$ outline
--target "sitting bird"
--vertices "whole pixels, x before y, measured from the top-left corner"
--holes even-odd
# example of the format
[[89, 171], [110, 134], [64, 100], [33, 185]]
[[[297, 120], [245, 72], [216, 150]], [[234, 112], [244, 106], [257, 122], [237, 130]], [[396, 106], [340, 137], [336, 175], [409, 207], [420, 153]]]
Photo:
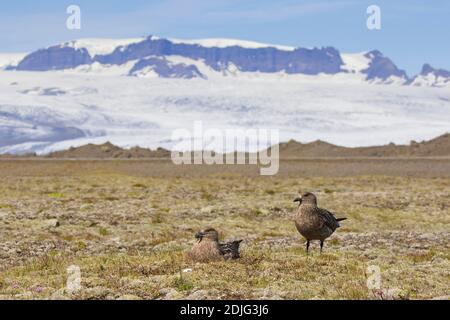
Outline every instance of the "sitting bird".
[[295, 219], [295, 224], [298, 231], [306, 240], [306, 252], [309, 253], [310, 240], [320, 240], [320, 252], [322, 253], [324, 241], [333, 234], [336, 229], [340, 227], [339, 222], [348, 219], [346, 218], [336, 218], [333, 213], [329, 212], [328, 210], [322, 209], [317, 206], [317, 199], [315, 195], [309, 192], [307, 192], [294, 200], [294, 202], [299, 202], [299, 207]]
[[192, 261], [199, 262], [219, 261], [221, 260], [236, 259], [240, 257], [239, 250], [240, 245], [243, 240], [231, 241], [233, 242], [220, 243], [218, 239], [218, 233], [215, 229], [211, 228], [207, 228], [196, 233], [195, 237], [198, 241], [193, 247], [192, 249], [188, 251], [186, 255], [187, 259]]

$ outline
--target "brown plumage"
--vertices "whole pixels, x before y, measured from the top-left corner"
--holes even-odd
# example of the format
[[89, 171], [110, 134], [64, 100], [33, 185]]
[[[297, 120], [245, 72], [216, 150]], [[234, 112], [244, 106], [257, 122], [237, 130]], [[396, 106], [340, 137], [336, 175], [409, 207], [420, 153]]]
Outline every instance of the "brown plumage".
[[205, 262], [225, 260], [232, 259], [236, 259], [240, 257], [239, 250], [240, 244], [243, 240], [231, 241], [233, 242], [220, 243], [218, 237], [218, 233], [215, 229], [211, 228], [206, 228], [206, 229], [199, 231], [195, 236], [198, 241], [193, 247], [192, 249], [187, 252], [186, 257], [189, 260], [196, 262]]
[[320, 251], [322, 253], [324, 241], [333, 234], [336, 229], [340, 227], [339, 222], [348, 219], [346, 218], [336, 218], [333, 213], [327, 210], [319, 208], [317, 205], [317, 199], [315, 195], [309, 192], [302, 195], [302, 196], [295, 199], [294, 202], [300, 202], [295, 219], [295, 224], [300, 234], [307, 240], [306, 247], [307, 254], [309, 253], [310, 240], [320, 240]]

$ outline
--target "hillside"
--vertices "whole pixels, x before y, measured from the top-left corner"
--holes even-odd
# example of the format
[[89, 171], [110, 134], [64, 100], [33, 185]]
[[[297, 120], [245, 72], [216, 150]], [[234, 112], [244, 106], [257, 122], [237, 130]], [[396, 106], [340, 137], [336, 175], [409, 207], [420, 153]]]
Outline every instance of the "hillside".
[[438, 137], [428, 141], [418, 142], [413, 141], [408, 145], [396, 145], [392, 143], [384, 146], [362, 147], [350, 148], [342, 147], [321, 141], [317, 141], [303, 144], [292, 140], [286, 143], [280, 144], [280, 154], [281, 158], [314, 157], [429, 157], [450, 156], [450, 134], [447, 133]]
[[[286, 143], [280, 143], [280, 157], [285, 159], [290, 158], [315, 158], [328, 157], [332, 158], [379, 157], [445, 157], [450, 156], [450, 133], [447, 133], [428, 141], [418, 142], [413, 141], [408, 145], [396, 145], [392, 143], [384, 146], [362, 147], [351, 148], [338, 146], [325, 142], [319, 140], [311, 143], [302, 143], [292, 140]], [[132, 159], [155, 158], [170, 158], [171, 154], [169, 150], [162, 148], [154, 150], [139, 147], [135, 147], [128, 149], [121, 148], [109, 142], [99, 145], [89, 144], [79, 147], [72, 147], [67, 150], [53, 152], [39, 157], [43, 158], [60, 159]], [[3, 154], [0, 158], [25, 158], [38, 157], [34, 154], [27, 154], [22, 156]]]
[[163, 158], [170, 157], [170, 151], [160, 148], [156, 150], [152, 150], [138, 147], [134, 147], [130, 149], [123, 149], [108, 142], [101, 145], [90, 144], [83, 146], [77, 148], [73, 147], [67, 150], [54, 152], [44, 156], [48, 158], [67, 159], [108, 159], [112, 158], [117, 159], [144, 158]]

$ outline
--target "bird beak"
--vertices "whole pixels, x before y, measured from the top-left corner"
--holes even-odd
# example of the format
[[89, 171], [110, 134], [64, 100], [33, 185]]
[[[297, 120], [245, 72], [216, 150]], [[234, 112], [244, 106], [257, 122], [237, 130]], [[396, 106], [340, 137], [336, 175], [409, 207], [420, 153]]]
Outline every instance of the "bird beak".
[[199, 240], [200, 241], [201, 241], [204, 235], [202, 232], [198, 232], [195, 234], [195, 238]]
[[294, 202], [300, 202], [301, 203], [302, 202], [302, 198], [300, 197], [296, 197], [298, 198], [295, 198]]

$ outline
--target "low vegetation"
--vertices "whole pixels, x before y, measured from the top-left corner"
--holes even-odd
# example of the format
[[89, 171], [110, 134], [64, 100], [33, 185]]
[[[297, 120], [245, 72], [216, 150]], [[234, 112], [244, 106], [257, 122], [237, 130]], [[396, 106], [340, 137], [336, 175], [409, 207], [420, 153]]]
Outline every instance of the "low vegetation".
[[[427, 299], [449, 295], [450, 271], [450, 180], [446, 177], [435, 177], [402, 175], [348, 174], [344, 176], [325, 175], [320, 170], [306, 177], [290, 163], [291, 172], [272, 177], [259, 177], [251, 167], [247, 173], [194, 166], [185, 171], [169, 170], [170, 165], [162, 162], [136, 163], [140, 168], [122, 170], [116, 162], [105, 161], [87, 169], [82, 162], [24, 162], [0, 162], [0, 299], [241, 299]], [[304, 243], [292, 221], [296, 205], [292, 202], [298, 191], [315, 191], [320, 205], [350, 219], [326, 242], [324, 254], [319, 255], [318, 243], [313, 243], [310, 257], [305, 256]], [[211, 225], [220, 231], [222, 239], [243, 239], [241, 260], [206, 264], [190, 264], [184, 258], [184, 251], [194, 243], [194, 232]], [[69, 291], [66, 286], [69, 275], [67, 268], [74, 265], [81, 270], [81, 289]], [[369, 289], [367, 283], [372, 274], [368, 266], [380, 267], [381, 287]]]

